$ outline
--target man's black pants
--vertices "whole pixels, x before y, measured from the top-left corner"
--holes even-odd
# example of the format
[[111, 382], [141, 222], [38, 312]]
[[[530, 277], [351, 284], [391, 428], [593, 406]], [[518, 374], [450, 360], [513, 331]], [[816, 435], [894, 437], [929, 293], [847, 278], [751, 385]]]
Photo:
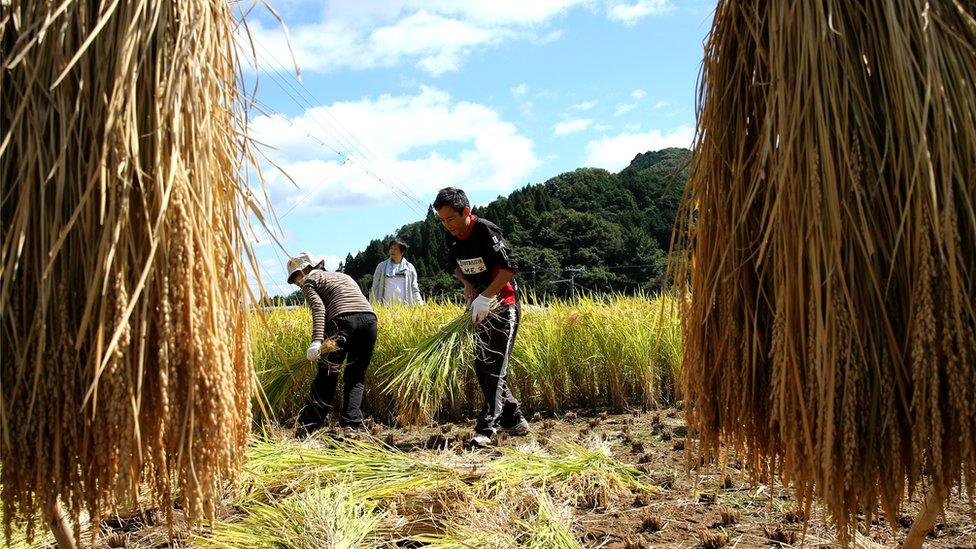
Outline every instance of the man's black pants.
[[361, 427], [363, 423], [363, 415], [361, 410], [366, 372], [372, 357], [377, 336], [377, 319], [372, 312], [340, 314], [326, 324], [326, 338], [336, 338], [337, 349], [331, 353], [321, 355], [318, 364], [318, 372], [312, 384], [308, 399], [299, 419], [300, 423], [317, 424], [323, 421], [332, 408], [342, 364], [345, 363], [344, 382], [344, 406], [340, 416], [340, 424], [344, 426]]
[[520, 322], [520, 303], [516, 303], [491, 314], [475, 328], [474, 342], [476, 375], [485, 400], [482, 410], [478, 417], [475, 429], [477, 433], [492, 436], [498, 427], [510, 427], [522, 420], [523, 416], [518, 402], [512, 394], [507, 383], [507, 378], [510, 358]]

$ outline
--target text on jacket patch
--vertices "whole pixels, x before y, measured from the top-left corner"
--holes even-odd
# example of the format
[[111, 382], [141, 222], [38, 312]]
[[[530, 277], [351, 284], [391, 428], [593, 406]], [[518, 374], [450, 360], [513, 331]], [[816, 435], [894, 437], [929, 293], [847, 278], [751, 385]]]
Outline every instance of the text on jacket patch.
[[463, 273], [468, 275], [480, 273], [488, 270], [481, 256], [476, 258], [468, 259], [458, 259], [457, 262]]

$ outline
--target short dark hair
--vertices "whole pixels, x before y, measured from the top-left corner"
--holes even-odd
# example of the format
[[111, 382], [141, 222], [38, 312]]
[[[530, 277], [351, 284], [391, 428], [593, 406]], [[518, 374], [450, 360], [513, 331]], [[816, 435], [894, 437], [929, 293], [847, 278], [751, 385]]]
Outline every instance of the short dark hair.
[[433, 204], [434, 211], [440, 210], [443, 206], [449, 206], [459, 213], [463, 213], [464, 209], [470, 206], [469, 200], [466, 194], [462, 189], [454, 187], [448, 187], [442, 189], [438, 192]]
[[388, 247], [395, 245], [399, 248], [401, 254], [405, 254], [409, 247], [406, 242], [399, 238], [395, 238], [390, 242]]

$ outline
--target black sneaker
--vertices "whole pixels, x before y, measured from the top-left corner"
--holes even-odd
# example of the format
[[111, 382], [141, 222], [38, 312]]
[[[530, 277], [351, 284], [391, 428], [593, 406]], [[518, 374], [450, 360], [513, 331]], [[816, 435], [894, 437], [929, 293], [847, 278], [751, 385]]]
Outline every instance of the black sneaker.
[[505, 432], [511, 436], [525, 436], [529, 434], [531, 429], [528, 421], [524, 417], [511, 426], [502, 426], [501, 431]]
[[491, 439], [488, 435], [480, 433], [475, 433], [469, 440], [470, 446], [480, 448], [485, 448], [491, 445]]
[[357, 439], [368, 435], [368, 431], [365, 425], [361, 422], [357, 423], [350, 423], [342, 425], [341, 428], [342, 435], [346, 438], [350, 438]]

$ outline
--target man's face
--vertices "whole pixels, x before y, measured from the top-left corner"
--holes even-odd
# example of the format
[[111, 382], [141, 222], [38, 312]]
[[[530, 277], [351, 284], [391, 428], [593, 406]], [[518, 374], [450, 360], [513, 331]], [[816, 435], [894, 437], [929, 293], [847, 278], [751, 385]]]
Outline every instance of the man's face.
[[394, 263], [399, 263], [403, 256], [402, 252], [397, 244], [392, 244], [389, 249], [389, 255], [391, 259]]
[[437, 210], [437, 214], [443, 226], [454, 236], [458, 238], [465, 233], [470, 223], [470, 207], [465, 207], [463, 211], [459, 212], [450, 206], [444, 206]]

